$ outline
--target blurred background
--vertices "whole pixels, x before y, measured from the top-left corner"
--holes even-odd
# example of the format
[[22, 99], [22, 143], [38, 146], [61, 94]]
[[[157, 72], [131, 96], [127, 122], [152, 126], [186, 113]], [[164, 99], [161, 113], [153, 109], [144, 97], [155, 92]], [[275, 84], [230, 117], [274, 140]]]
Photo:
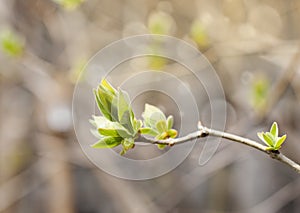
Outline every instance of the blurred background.
[[[300, 212], [300, 177], [293, 170], [257, 151], [228, 141], [223, 141], [214, 157], [204, 166], [199, 166], [198, 161], [203, 145], [200, 141], [185, 161], [173, 171], [161, 177], [144, 181], [132, 181], [116, 178], [102, 171], [89, 161], [81, 149], [74, 132], [72, 118], [72, 95], [77, 80], [90, 77], [84, 75], [83, 67], [96, 52], [110, 43], [127, 36], [149, 33], [170, 35], [184, 40], [202, 52], [216, 71], [223, 85], [227, 106], [226, 131], [256, 139], [256, 131], [266, 131], [275, 119], [279, 124], [280, 134], [287, 133], [288, 139], [281, 151], [300, 163], [300, 109], [300, 73], [299, 69], [300, 55], [299, 49], [300, 27], [300, 1], [294, 0], [225, 0], [199, 1], [117, 0], [1, 0], [0, 5], [0, 121], [0, 212], [80, 212], [84, 213], [105, 212], [254, 212]], [[163, 108], [166, 113], [175, 115], [175, 126], [179, 126], [178, 111], [172, 104], [172, 100], [151, 93], [147, 93], [133, 104], [139, 115], [146, 99]], [[164, 59], [152, 57], [138, 62], [133, 60], [132, 65], [150, 68], [154, 70], [169, 70], [178, 74], [181, 68]], [[204, 123], [209, 125], [210, 119], [204, 107], [199, 116]], [[133, 150], [128, 154], [133, 158], [142, 156], [144, 152]], [[190, 88], [196, 90], [193, 86], [193, 75], [186, 75]], [[208, 103], [199, 95], [198, 108]], [[146, 155], [152, 157], [161, 151], [154, 149]], [[193, 131], [196, 127], [193, 122], [184, 125]], [[122, 79], [116, 79], [113, 85], [118, 86]]]

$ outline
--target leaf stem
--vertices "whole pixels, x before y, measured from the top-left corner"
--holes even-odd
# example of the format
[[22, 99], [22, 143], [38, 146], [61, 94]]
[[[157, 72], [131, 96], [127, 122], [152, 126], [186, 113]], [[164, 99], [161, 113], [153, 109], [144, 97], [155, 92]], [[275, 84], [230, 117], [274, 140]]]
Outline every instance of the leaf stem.
[[151, 138], [145, 138], [146, 140], [144, 143], [156, 144], [167, 145], [171, 146], [188, 142], [198, 138], [201, 138], [209, 136], [218, 137], [224, 138], [235, 142], [243, 144], [256, 149], [263, 152], [267, 154], [272, 158], [281, 162], [292, 168], [298, 173], [300, 174], [300, 165], [278, 151], [279, 150], [274, 151], [266, 149], [269, 147], [263, 145], [256, 141], [236, 135], [229, 133], [212, 129], [202, 126], [200, 122], [199, 121], [198, 127], [198, 131], [189, 134], [185, 136], [173, 139], [171, 138], [164, 140], [158, 140]]

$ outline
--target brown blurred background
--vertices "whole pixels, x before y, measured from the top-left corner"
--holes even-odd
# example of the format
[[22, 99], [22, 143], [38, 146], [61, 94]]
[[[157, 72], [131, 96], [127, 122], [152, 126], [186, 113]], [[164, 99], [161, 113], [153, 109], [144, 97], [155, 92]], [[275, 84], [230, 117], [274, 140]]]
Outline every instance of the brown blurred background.
[[[218, 74], [224, 87], [228, 110], [226, 130], [255, 139], [257, 130], [266, 130], [274, 120], [278, 121], [281, 133], [288, 133], [288, 139], [282, 151], [296, 161], [300, 161], [299, 131], [300, 127], [300, 74], [299, 69], [300, 1], [296, 0], [233, 0], [191, 1], [175, 0], [171, 1], [139, 0], [2, 0], [0, 4], [0, 37], [1, 41], [0, 64], [0, 116], [1, 120], [0, 137], [0, 212], [80, 212], [84, 213], [105, 212], [262, 212], [300, 212], [300, 176], [285, 166], [252, 149], [231, 142], [223, 141], [215, 156], [202, 168], [197, 163], [203, 144], [199, 143], [185, 161], [177, 168], [164, 176], [145, 181], [128, 181], [111, 176], [100, 170], [88, 160], [81, 149], [74, 133], [72, 119], [72, 94], [77, 79], [85, 63], [100, 49], [112, 42], [127, 36], [151, 33], [171, 35], [184, 40], [196, 47], [207, 57]], [[153, 68], [164, 69], [164, 61], [157, 60], [150, 63]]]

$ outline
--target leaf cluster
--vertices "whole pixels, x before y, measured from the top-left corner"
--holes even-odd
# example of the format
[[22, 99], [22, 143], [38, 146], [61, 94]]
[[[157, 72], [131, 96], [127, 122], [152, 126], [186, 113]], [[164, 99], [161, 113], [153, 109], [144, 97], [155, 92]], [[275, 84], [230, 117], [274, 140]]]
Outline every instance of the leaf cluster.
[[[138, 120], [135, 116], [130, 103], [129, 95], [124, 91], [120, 89], [116, 89], [104, 79], [94, 91], [95, 98], [99, 109], [103, 116], [94, 116], [89, 122], [96, 128], [91, 130], [91, 131], [99, 140], [91, 146], [94, 148], [112, 148], [121, 145], [123, 148], [120, 154], [123, 155], [130, 149], [134, 148], [134, 140], [141, 134], [149, 135], [154, 137], [158, 140], [163, 140], [169, 138], [175, 138], [177, 135], [177, 130], [172, 129], [173, 123], [173, 116], [166, 117], [162, 111], [156, 107], [148, 104], [145, 105], [145, 110], [142, 115], [144, 121]], [[163, 148], [165, 147], [159, 144], [159, 148]]]
[[[177, 136], [177, 132], [174, 128], [173, 130], [172, 127], [174, 122], [174, 118], [170, 115], [167, 119], [166, 117], [162, 111], [156, 107], [152, 105], [146, 104], [145, 109], [142, 115], [142, 116], [144, 120], [144, 127], [139, 130], [143, 134], [153, 136], [158, 140], [164, 140], [170, 138], [174, 138]], [[162, 149], [166, 146], [158, 144], [158, 147]]]
[[267, 149], [270, 150], [279, 150], [284, 142], [286, 138], [286, 135], [284, 135], [280, 137], [278, 136], [279, 132], [278, 126], [276, 122], [274, 122], [271, 127], [269, 132], [263, 132], [257, 133], [258, 137], [268, 146]]

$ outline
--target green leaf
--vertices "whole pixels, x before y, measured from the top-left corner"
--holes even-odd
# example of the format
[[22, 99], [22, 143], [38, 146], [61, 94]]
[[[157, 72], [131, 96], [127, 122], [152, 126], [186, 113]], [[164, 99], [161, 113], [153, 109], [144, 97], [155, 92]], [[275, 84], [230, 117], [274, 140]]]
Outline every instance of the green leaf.
[[120, 89], [116, 91], [105, 79], [101, 81], [96, 91], [94, 89], [95, 98], [98, 106], [103, 116], [94, 116], [90, 123], [98, 130], [91, 130], [91, 132], [97, 137], [101, 139], [91, 147], [102, 148], [113, 147], [122, 144], [123, 148], [121, 154], [125, 154], [127, 150], [134, 147], [134, 139], [139, 130], [142, 126], [142, 121], [136, 119], [132, 110], [128, 94]]
[[106, 111], [103, 106], [98, 95], [98, 90], [95, 89], [93, 90], [97, 105], [100, 111], [103, 115], [103, 116], [107, 117], [110, 121], [111, 120], [110, 115], [106, 113]]
[[93, 122], [94, 124], [94, 125], [98, 130], [99, 133], [104, 136], [122, 137], [124, 138], [128, 137], [132, 137], [132, 134], [125, 129], [122, 125], [117, 122], [113, 122], [102, 116], [93, 116], [92, 124]]
[[[94, 91], [97, 104], [102, 114], [108, 119], [112, 121], [118, 121], [122, 123], [128, 123], [128, 121], [125, 122], [124, 119], [131, 120], [134, 115], [129, 104], [129, 99], [128, 95], [124, 92], [120, 90], [118, 91], [111, 86], [104, 78], [99, 85], [96, 91]], [[127, 111], [125, 110], [124, 110], [124, 106], [129, 109], [129, 115], [130, 119], [128, 119], [128, 114], [126, 118], [123, 114]], [[125, 101], [125, 106], [123, 103], [119, 103], [119, 101]], [[126, 124], [129, 125], [128, 129], [132, 125]], [[118, 106], [122, 106], [121, 108]]]
[[116, 94], [117, 91], [113, 88], [111, 84], [105, 79], [104, 78], [101, 82], [102, 87], [109, 91], [113, 94]]
[[94, 125], [97, 129], [99, 128], [106, 127], [111, 121], [106, 118], [103, 116], [95, 116], [94, 114], [93, 118], [94, 119], [89, 122], [93, 121], [92, 122], [94, 123]]
[[117, 129], [111, 128], [99, 128], [98, 131], [101, 135], [105, 136], [120, 137], [124, 138], [131, 137], [133, 136], [127, 131], [127, 130], [123, 128], [121, 129], [122, 128]]
[[156, 136], [155, 139], [160, 140], [164, 140], [169, 138], [169, 134], [168, 136], [167, 132], [162, 132], [162, 133]]
[[122, 91], [123, 90], [119, 90], [118, 101], [118, 119], [120, 122], [121, 123], [128, 123], [128, 125], [130, 121], [129, 119], [130, 117], [123, 118], [125, 113], [130, 111], [131, 110], [129, 104], [129, 97], [127, 93]]
[[262, 140], [266, 143], [265, 144], [271, 147], [273, 147], [273, 142], [272, 138], [269, 138], [271, 137], [266, 134], [264, 132], [262, 135], [264, 140]]
[[261, 141], [264, 141], [263, 134], [263, 132], [258, 132], [257, 135]]
[[133, 122], [133, 127], [135, 131], [136, 132], [141, 128], [143, 124], [141, 120], [138, 120], [134, 119]]
[[277, 138], [273, 136], [270, 132], [266, 132], [263, 134], [266, 134], [272, 141], [273, 147], [275, 145]]
[[103, 115], [104, 116], [108, 119], [112, 121], [113, 120], [111, 114], [111, 102], [109, 102], [108, 98], [109, 98], [107, 94], [102, 91], [98, 88], [96, 96], [96, 100], [100, 111]]
[[168, 130], [167, 125], [165, 120], [161, 120], [156, 123], [156, 128], [160, 134], [161, 133], [166, 132]]
[[276, 122], [274, 122], [271, 127], [270, 132], [273, 136], [275, 138], [279, 137], [278, 136], [278, 126]]
[[170, 115], [167, 119], [167, 128], [170, 129], [173, 127], [174, 120], [173, 116]]
[[167, 146], [163, 144], [157, 144], [157, 147], [162, 150], [163, 149]]
[[284, 135], [280, 137], [277, 141], [275, 145], [275, 149], [279, 149], [286, 139], [286, 135]]
[[275, 148], [273, 147], [266, 147], [267, 152], [268, 151], [275, 150]]
[[101, 90], [101, 86], [98, 90], [98, 97], [102, 105], [102, 109], [100, 109], [103, 114], [107, 114], [110, 116], [106, 118], [110, 119], [108, 120], [116, 121], [117, 119], [118, 118], [112, 117], [112, 109], [113, 105], [112, 103], [114, 98], [113, 94], [104, 90]]
[[276, 122], [273, 122], [273, 123], [270, 129], [270, 132], [265, 132], [257, 133], [258, 137], [267, 145], [268, 145], [267, 150], [278, 150], [282, 147], [281, 146], [285, 140], [286, 139], [286, 135], [280, 136], [282, 137], [278, 137], [278, 134], [279, 130], [278, 126]]
[[167, 135], [168, 134], [170, 138], [176, 138], [178, 133], [177, 132], [175, 129], [170, 129], [167, 131]]
[[127, 151], [128, 150], [132, 148], [133, 148], [134, 144], [134, 140], [131, 138], [129, 138], [124, 140], [123, 139], [122, 144], [123, 148]]
[[117, 103], [118, 102], [114, 101], [118, 95], [117, 91], [104, 79], [103, 79], [99, 85], [96, 91], [96, 95], [95, 93], [97, 103], [100, 110], [103, 115], [108, 119], [112, 121], [116, 121], [118, 120], [117, 115], [113, 112], [116, 112], [117, 108]]
[[134, 140], [131, 138], [127, 138], [129, 139], [126, 139], [121, 142], [122, 144], [123, 149], [120, 153], [120, 155], [124, 155], [129, 149], [133, 149], [134, 147]]
[[157, 122], [162, 120], [166, 120], [166, 118], [164, 114], [161, 110], [156, 107], [149, 104], [146, 104], [145, 107], [145, 109], [142, 115], [144, 122], [147, 127], [150, 127], [155, 128]]
[[143, 127], [145, 128], [140, 128], [140, 130], [141, 134], [150, 135], [155, 137], [156, 136], [159, 134], [157, 131], [149, 127]]
[[118, 98], [118, 119], [121, 124], [132, 133], [134, 133], [135, 132], [133, 126], [134, 115], [130, 105], [129, 104], [130, 101], [127, 93], [121, 90], [119, 90], [118, 93], [119, 93]]
[[103, 105], [98, 95], [98, 94], [97, 90], [94, 90], [95, 97], [98, 107], [100, 111], [107, 119], [112, 120], [112, 118], [110, 114]]
[[108, 136], [106, 137], [105, 137], [101, 139], [97, 142], [95, 144], [91, 145], [91, 147], [96, 148], [112, 148], [117, 146], [121, 144], [121, 141], [124, 139], [120, 137], [114, 137]]
[[118, 121], [119, 123], [118, 114], [118, 95], [114, 97], [112, 101], [111, 110], [110, 109], [111, 117], [112, 117], [114, 121]]

